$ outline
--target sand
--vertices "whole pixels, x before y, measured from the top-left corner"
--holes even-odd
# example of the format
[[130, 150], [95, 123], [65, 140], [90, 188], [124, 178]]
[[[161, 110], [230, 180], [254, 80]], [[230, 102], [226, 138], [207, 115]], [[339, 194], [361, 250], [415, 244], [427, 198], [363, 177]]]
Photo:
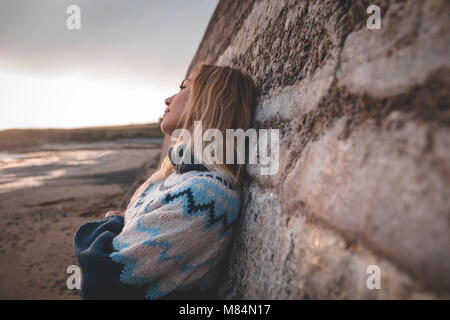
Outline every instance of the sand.
[[120, 209], [125, 196], [129, 194], [136, 178], [145, 179], [142, 175], [151, 173], [147, 167], [150, 162], [156, 163], [160, 155], [161, 141], [128, 141], [79, 145], [53, 145], [37, 151], [20, 154], [0, 154], [0, 293], [0, 299], [80, 299], [77, 291], [68, 289], [66, 283], [69, 276], [66, 272], [68, 266], [77, 264], [73, 251], [73, 237], [76, 230], [83, 223], [103, 218], [107, 211]]

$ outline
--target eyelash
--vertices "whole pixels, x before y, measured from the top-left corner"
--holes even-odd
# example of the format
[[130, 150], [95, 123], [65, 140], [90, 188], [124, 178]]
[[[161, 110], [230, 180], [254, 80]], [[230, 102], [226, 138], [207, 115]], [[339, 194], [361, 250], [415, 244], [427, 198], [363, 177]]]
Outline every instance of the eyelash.
[[180, 85], [179, 87], [181, 90], [186, 88], [186, 86], [184, 86]]

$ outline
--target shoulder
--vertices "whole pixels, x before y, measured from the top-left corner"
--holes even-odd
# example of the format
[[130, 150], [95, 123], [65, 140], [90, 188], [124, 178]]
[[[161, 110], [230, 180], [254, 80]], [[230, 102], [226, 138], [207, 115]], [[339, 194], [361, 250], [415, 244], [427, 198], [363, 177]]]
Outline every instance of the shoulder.
[[203, 195], [209, 198], [214, 198], [214, 196], [225, 195], [230, 198], [234, 198], [239, 201], [240, 195], [239, 190], [235, 189], [230, 182], [225, 179], [222, 175], [216, 172], [210, 171], [197, 171], [193, 170], [182, 174], [178, 174], [180, 181], [175, 189], [175, 190], [186, 189], [191, 189], [194, 193]]

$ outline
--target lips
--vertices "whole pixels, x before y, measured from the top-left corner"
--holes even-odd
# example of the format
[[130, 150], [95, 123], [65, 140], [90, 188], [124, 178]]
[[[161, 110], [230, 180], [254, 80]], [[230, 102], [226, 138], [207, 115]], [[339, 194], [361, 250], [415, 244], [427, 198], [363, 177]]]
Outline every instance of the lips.
[[165, 113], [170, 112], [170, 109], [168, 108], [166, 108], [164, 112]]

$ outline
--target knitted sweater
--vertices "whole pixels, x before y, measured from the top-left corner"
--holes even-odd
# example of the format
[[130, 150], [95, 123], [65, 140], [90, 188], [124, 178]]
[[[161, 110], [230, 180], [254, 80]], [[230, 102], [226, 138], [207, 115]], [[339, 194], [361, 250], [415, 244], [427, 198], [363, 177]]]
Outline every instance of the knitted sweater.
[[[98, 221], [86, 223], [79, 227], [74, 238], [74, 249], [81, 271], [81, 296], [86, 299], [210, 299], [217, 289], [218, 281], [222, 273], [228, 247], [240, 209], [240, 194], [218, 173], [210, 172], [200, 164], [176, 164], [172, 161], [175, 169], [164, 181], [151, 184], [126, 211], [124, 217], [117, 215], [110, 216]], [[168, 153], [172, 160], [172, 147]]]

